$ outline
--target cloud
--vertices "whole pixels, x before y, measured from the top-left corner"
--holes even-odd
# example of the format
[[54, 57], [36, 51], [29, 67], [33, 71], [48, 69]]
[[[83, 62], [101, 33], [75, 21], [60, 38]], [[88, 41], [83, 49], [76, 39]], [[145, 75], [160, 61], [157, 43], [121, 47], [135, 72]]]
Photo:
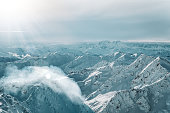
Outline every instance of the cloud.
[[[40, 17], [44, 15], [45, 17], [40, 19], [44, 20], [42, 19], [59, 20], [57, 21], [66, 20], [71, 20], [80, 19], [80, 17], [102, 18], [117, 18], [131, 16], [135, 15], [148, 14], [165, 14], [165, 15], [169, 13], [169, 7], [170, 1], [168, 0], [149, 0], [151, 1], [145, 0], [99, 0], [70, 0], [56, 0], [58, 1], [50, 0], [45, 0], [43, 1], [38, 1], [40, 2], [44, 4], [45, 5], [41, 5], [41, 9], [40, 6], [38, 12], [39, 10]], [[37, 5], [38, 7], [38, 2]]]
[[[16, 16], [14, 23], [16, 20], [19, 24], [9, 26], [12, 28], [9, 30], [20, 31], [26, 31], [19, 33], [0, 33], [0, 38], [1, 42], [5, 41], [7, 36], [9, 40], [15, 41], [17, 36], [17, 40], [23, 40], [24, 37], [26, 41], [31, 41], [35, 42], [39, 41], [44, 42], [62, 42], [66, 43], [71, 42], [75, 42], [93, 40], [91, 41], [100, 40], [139, 40], [143, 37], [146, 41], [148, 37], [149, 38], [155, 40], [159, 39], [168, 40], [170, 35], [169, 30], [170, 32], [169, 22], [170, 24], [170, 10], [169, 6], [170, 2], [169, 0], [106, 0], [59, 0], [23, 0], [16, 0], [21, 2], [26, 7], [22, 11], [23, 15]], [[0, 19], [1, 27], [0, 25], [0, 30], [4, 31], [5, 26], [3, 20]], [[23, 41], [20, 42], [23, 43]]]
[[5, 77], [0, 80], [1, 86], [4, 87], [5, 91], [7, 92], [11, 92], [16, 93], [21, 90], [23, 89], [27, 89], [29, 86], [40, 85], [41, 87], [41, 84], [45, 85], [52, 89], [55, 92], [59, 93], [64, 94], [72, 101], [76, 103], [83, 101], [83, 97], [81, 96], [81, 92], [79, 87], [78, 86], [74, 81], [70, 79], [64, 74], [62, 70], [56, 67], [50, 66], [52, 67], [38, 67], [34, 66], [26, 67], [20, 70], [15, 66], [9, 67], [7, 67], [6, 72], [7, 73]]

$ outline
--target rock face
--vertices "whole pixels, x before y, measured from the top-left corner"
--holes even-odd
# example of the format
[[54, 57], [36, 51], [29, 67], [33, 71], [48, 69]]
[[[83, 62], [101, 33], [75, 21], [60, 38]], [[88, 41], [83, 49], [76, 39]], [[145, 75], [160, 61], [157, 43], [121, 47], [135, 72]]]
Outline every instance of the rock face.
[[[6, 76], [2, 78], [0, 82], [2, 91], [3, 101], [0, 103], [4, 106], [7, 106], [7, 108], [3, 107], [0, 109], [6, 112], [13, 112], [18, 109], [21, 111], [22, 110], [26, 110], [32, 113], [48, 113], [46, 112], [55, 113], [87, 113], [85, 112], [93, 113], [93, 112], [85, 103], [84, 105], [84, 100], [81, 94], [81, 92], [77, 84], [66, 76], [64, 74], [59, 68], [53, 67], [47, 67], [42, 66], [42, 67], [31, 66], [29, 67], [24, 67], [23, 69], [19, 69], [16, 67], [8, 67], [7, 70]], [[15, 107], [15, 103], [21, 103], [16, 106]], [[22, 105], [21, 107], [23, 106], [23, 108], [20, 108], [20, 106], [18, 105]], [[18, 99], [16, 100], [14, 102], [14, 99]], [[5, 98], [8, 97], [10, 98]], [[26, 108], [28, 109], [23, 109]]]
[[[115, 42], [103, 41], [103, 42], [75, 44], [71, 45], [35, 45], [34, 48], [15, 47], [7, 47], [0, 50], [0, 112], [17, 113], [17, 112], [22, 113], [77, 113], [151, 113], [170, 113], [170, 43], [139, 43], [121, 42], [117, 41]], [[30, 66], [42, 68], [58, 67], [65, 73], [63, 78], [53, 75], [61, 73], [61, 71], [53, 70], [52, 72], [47, 70], [40, 70], [33, 73]], [[79, 99], [80, 95], [77, 95], [73, 90], [80, 87], [83, 99]], [[67, 81], [62, 81], [66, 78], [77, 83], [75, 89], [74, 87], [75, 83], [67, 84]], [[16, 65], [17, 71], [9, 70], [8, 67]], [[15, 77], [8, 74], [12, 71], [12, 75], [16, 75], [18, 79], [14, 79]], [[27, 78], [22, 79], [23, 75]], [[8, 91], [9, 88], [14, 91]], [[9, 84], [3, 85], [4, 82]], [[76, 102], [72, 100], [76, 98]], [[23, 69], [28, 68], [27, 71]], [[3, 79], [8, 78], [10, 79]]]
[[20, 91], [17, 95], [1, 93], [0, 102], [1, 100], [0, 106], [0, 110], [5, 113], [5, 112], [10, 113], [18, 113], [16, 112], [23, 113], [48, 113], [46, 112], [53, 113], [88, 113], [93, 113], [93, 111], [86, 105], [82, 102], [83, 103], [76, 103], [72, 102], [69, 98], [62, 94], [56, 93], [49, 88], [44, 86], [44, 87], [37, 86], [35, 87], [28, 88], [28, 90]]
[[25, 113], [29, 113], [29, 108], [28, 110], [25, 106], [21, 105], [23, 104], [21, 103], [15, 98], [10, 95], [5, 94], [1, 93], [0, 94], [0, 112], [3, 113], [18, 113], [16, 112], [23, 113], [21, 112]]
[[[115, 74], [114, 74], [109, 78], [103, 82], [103, 84], [98, 86], [97, 90], [90, 94], [89, 95], [87, 99], [87, 103], [95, 112], [110, 113], [123, 113], [128, 112], [126, 113], [147, 112], [152, 112], [150, 113], [159, 112], [170, 112], [168, 106], [169, 108], [169, 105], [165, 103], [169, 102], [170, 88], [170, 73], [168, 72], [168, 68], [164, 68], [166, 67], [170, 67], [170, 63], [166, 62], [162, 59], [158, 57], [154, 59], [151, 57], [141, 55], [131, 64], [125, 69], [120, 72], [121, 73]], [[114, 95], [107, 95], [112, 91], [114, 91]], [[105, 101], [101, 100], [101, 98], [105, 98]], [[101, 104], [96, 104], [99, 103]]]

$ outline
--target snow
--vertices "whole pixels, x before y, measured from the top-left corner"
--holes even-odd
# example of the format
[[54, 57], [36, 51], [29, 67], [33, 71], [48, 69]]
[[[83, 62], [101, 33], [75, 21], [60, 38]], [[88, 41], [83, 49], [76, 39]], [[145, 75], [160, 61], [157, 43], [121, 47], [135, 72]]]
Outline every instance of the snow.
[[[92, 42], [68, 45], [46, 44], [45, 45], [37, 44], [32, 47], [6, 47], [0, 48], [0, 79], [1, 83], [0, 90], [0, 112], [24, 112], [24, 111], [36, 113], [50, 112], [51, 113], [57, 112], [66, 113], [87, 113], [85, 112], [106, 113], [164, 113], [170, 113], [170, 60], [170, 43], [145, 43], [125, 42], [115, 41], [111, 42], [107, 41], [103, 41], [99, 42]], [[65, 73], [62, 77], [54, 75], [59, 72], [55, 72], [51, 70], [50, 66], [59, 68]], [[17, 67], [10, 70], [6, 67], [15, 65]], [[71, 84], [67, 84], [67, 80], [72, 81]], [[79, 89], [77, 94], [75, 86]], [[81, 102], [76, 103], [77, 100], [81, 100]], [[28, 67], [32, 67], [27, 70]], [[38, 72], [36, 70], [38, 66]]]
[[96, 97], [89, 101], [86, 101], [86, 103], [96, 112], [100, 112], [104, 110], [102, 109], [106, 109], [105, 108], [111, 99], [112, 98], [113, 98], [116, 93], [117, 92], [108, 92], [108, 93], [101, 95], [103, 94], [100, 94]]
[[140, 109], [145, 112], [149, 112], [150, 107], [147, 101], [144, 97], [140, 97], [136, 102], [138, 104], [139, 108]]
[[74, 60], [77, 60], [83, 57], [84, 56], [79, 56]]
[[138, 54], [136, 53], [134, 53], [133, 56], [137, 57]]
[[114, 63], [115, 62], [111, 62], [110, 65], [111, 69], [113, 67]]
[[103, 72], [98, 71], [94, 71], [96, 72], [91, 73], [87, 79], [93, 76], [101, 74]]
[[158, 56], [156, 59], [151, 62], [142, 70], [140, 74], [144, 72], [151, 64], [158, 60], [160, 60], [160, 58]]
[[115, 57], [118, 53], [119, 55], [119, 52], [115, 52], [114, 55]]
[[20, 56], [16, 53], [8, 52], [9, 54], [15, 57], [20, 58]]

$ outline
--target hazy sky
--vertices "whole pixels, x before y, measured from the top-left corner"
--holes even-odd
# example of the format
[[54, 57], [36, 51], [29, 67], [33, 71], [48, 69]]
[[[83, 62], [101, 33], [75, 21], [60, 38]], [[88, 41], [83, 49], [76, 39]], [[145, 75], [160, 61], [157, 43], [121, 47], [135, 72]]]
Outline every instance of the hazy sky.
[[68, 43], [69, 42], [89, 41], [102, 40], [138, 40], [161, 41], [170, 41], [170, 0], [0, 0], [0, 42], [12, 42], [35, 41], [62, 42]]

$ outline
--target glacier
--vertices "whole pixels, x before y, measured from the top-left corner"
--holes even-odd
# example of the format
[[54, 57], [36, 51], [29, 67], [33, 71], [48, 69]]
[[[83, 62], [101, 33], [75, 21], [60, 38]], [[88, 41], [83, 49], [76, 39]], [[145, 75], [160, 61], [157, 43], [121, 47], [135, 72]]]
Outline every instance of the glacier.
[[5, 113], [170, 113], [170, 43], [166, 42], [141, 42], [102, 41], [98, 42], [87, 42], [71, 44], [42, 44], [40, 43], [36, 44], [20, 45], [0, 46], [0, 112]]

